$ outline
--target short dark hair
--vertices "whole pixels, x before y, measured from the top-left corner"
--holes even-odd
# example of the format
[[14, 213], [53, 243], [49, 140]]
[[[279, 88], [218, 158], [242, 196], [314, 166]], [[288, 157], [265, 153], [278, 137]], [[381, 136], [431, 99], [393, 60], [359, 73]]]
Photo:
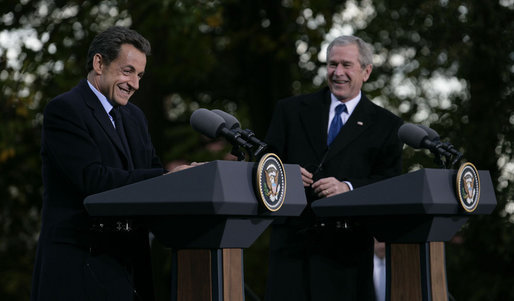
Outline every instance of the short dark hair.
[[88, 50], [86, 68], [86, 72], [89, 73], [93, 68], [93, 58], [97, 53], [101, 55], [106, 65], [108, 65], [117, 58], [122, 44], [130, 44], [142, 52], [148, 57], [151, 53], [151, 47], [149, 41], [135, 31], [124, 27], [117, 26], [113, 26], [102, 32], [95, 37], [91, 43]]

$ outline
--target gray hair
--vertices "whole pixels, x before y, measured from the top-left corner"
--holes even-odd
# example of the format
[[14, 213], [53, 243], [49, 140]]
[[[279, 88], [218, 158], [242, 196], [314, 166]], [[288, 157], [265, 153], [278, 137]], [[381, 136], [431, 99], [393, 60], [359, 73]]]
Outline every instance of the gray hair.
[[373, 65], [372, 57], [373, 55], [373, 50], [372, 46], [361, 39], [361, 38], [353, 36], [339, 36], [330, 43], [327, 49], [327, 61], [331, 51], [334, 46], [340, 46], [353, 45], [351, 44], [357, 45], [359, 52], [359, 60], [362, 69], [369, 65]]

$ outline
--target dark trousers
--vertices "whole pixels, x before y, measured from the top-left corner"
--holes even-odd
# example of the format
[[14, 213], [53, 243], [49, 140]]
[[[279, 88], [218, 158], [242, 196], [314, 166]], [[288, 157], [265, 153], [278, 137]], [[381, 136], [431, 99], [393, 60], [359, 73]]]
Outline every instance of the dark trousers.
[[148, 233], [143, 233], [95, 235], [95, 240], [88, 246], [83, 244], [71, 243], [65, 239], [44, 240], [38, 248], [38, 260], [35, 266], [31, 297], [32, 301], [50, 300], [54, 301], [67, 300], [87, 301], [92, 300], [96, 301], [101, 300], [111, 301], [115, 300], [126, 301], [153, 300], [153, 288], [148, 241]]
[[356, 228], [345, 229], [333, 227], [333, 223], [325, 227], [315, 227], [311, 220], [298, 218], [298, 220], [290, 219], [287, 223], [273, 225], [271, 234], [270, 249], [270, 263], [266, 294], [265, 300], [325, 301], [336, 300], [342, 301], [351, 300], [360, 301], [365, 300], [374, 301], [373, 272], [373, 239], [371, 235], [362, 229]]

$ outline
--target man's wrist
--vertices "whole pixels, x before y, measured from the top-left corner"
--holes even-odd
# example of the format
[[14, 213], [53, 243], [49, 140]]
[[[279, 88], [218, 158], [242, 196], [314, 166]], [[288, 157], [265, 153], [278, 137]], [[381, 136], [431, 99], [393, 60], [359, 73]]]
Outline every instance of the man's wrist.
[[348, 185], [350, 191], [354, 190], [353, 189], [353, 185], [348, 181], [342, 181]]

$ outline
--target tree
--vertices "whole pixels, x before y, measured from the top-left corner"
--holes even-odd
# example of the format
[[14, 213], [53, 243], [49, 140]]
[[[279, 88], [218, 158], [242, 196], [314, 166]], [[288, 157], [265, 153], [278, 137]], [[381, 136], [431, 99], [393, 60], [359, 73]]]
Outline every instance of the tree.
[[[385, 79], [372, 83], [372, 92], [387, 96], [389, 105], [398, 107], [405, 120], [411, 120], [433, 126], [443, 137], [447, 137], [453, 144], [461, 147], [465, 160], [475, 163], [479, 169], [489, 170], [496, 190], [498, 206], [491, 216], [472, 217], [457, 237], [463, 241], [458, 244], [448, 244], [447, 253], [449, 291], [459, 300], [494, 300], [514, 298], [514, 292], [511, 288], [514, 280], [508, 271], [514, 268], [513, 258], [509, 253], [513, 246], [512, 210], [506, 211], [512, 204], [512, 153], [511, 142], [514, 138], [512, 129], [514, 104], [511, 83], [514, 77], [513, 66], [514, 32], [514, 5], [505, 1], [424, 1], [420, 3], [400, 1], [374, 1], [377, 16], [358, 34], [367, 35], [383, 55], [384, 63], [377, 70]], [[453, 81], [463, 88], [450, 94], [435, 94], [435, 87], [426, 84], [442, 76], [448, 88]], [[409, 151], [405, 164], [407, 171], [421, 161], [426, 168], [431, 166]], [[399, 52], [404, 58], [404, 63], [395, 65], [393, 58]], [[399, 90], [403, 87], [411, 87], [411, 93], [406, 95]]]
[[[148, 1], [140, 2], [118, 1], [3, 1], [7, 11], [1, 18], [2, 33], [18, 34], [13, 38], [22, 43], [2, 47], [2, 93], [7, 101], [2, 103], [3, 120], [8, 120], [1, 127], [3, 135], [1, 170], [8, 170], [9, 177], [2, 177], [2, 194], [7, 201], [2, 204], [2, 220], [8, 221], [1, 234], [4, 247], [0, 254], [1, 258], [14, 258], [2, 271], [2, 292], [11, 299], [27, 299], [30, 283], [31, 268], [39, 224], [40, 201], [42, 190], [39, 170], [39, 137], [43, 108], [50, 99], [74, 86], [84, 75], [86, 49], [95, 34], [114, 24], [134, 27], [153, 43], [153, 55], [149, 60], [148, 71], [134, 102], [143, 108], [150, 122], [151, 133], [158, 152], [166, 162], [182, 158], [191, 161], [203, 161], [222, 158], [228, 147], [212, 152], [213, 144], [191, 130], [188, 124], [189, 114], [198, 107], [221, 108], [236, 114], [248, 128], [253, 122], [256, 133], [263, 137], [275, 100], [290, 94], [293, 89], [291, 79], [300, 73], [296, 67], [298, 60], [294, 45], [299, 39], [316, 41], [308, 52], [316, 53], [316, 48], [323, 36], [322, 23], [307, 29], [307, 18], [301, 14], [311, 6], [328, 13], [330, 8], [338, 8], [336, 4], [329, 1], [318, 1], [314, 4], [307, 1], [243, 1], [196, 1]], [[301, 82], [306, 81], [310, 86], [310, 78], [304, 75], [296, 84], [296, 93], [301, 92]], [[21, 217], [31, 211], [30, 223]], [[10, 55], [8, 48], [18, 47], [17, 53]], [[20, 198], [26, 199], [24, 203], [13, 203]], [[20, 278], [11, 276], [21, 270]]]
[[[0, 135], [0, 219], [2, 223], [0, 230], [0, 294], [12, 300], [26, 300], [29, 292], [32, 264], [39, 227], [42, 187], [40, 177], [39, 141], [43, 108], [50, 99], [74, 86], [85, 74], [84, 66], [87, 47], [95, 34], [114, 24], [134, 27], [151, 41], [153, 49], [141, 87], [133, 101], [143, 109], [149, 120], [153, 141], [161, 158], [166, 162], [182, 159], [189, 161], [204, 161], [223, 158], [231, 147], [213, 142], [192, 131], [188, 118], [199, 107], [222, 109], [237, 116], [244, 127], [252, 128], [259, 137], [264, 137], [276, 100], [287, 96], [313, 91], [323, 85], [325, 41], [341, 33], [356, 34], [374, 45], [377, 54], [371, 79], [364, 87], [365, 93], [376, 102], [394, 111], [405, 120], [429, 125], [463, 151], [465, 159], [476, 164], [479, 169], [490, 170], [497, 191], [498, 207], [492, 216], [472, 218], [459, 235], [464, 240], [459, 244], [447, 244], [449, 291], [460, 300], [507, 298], [512, 296], [512, 227], [512, 148], [514, 119], [511, 83], [513, 79], [513, 5], [508, 1], [463, 0], [459, 1], [429, 0], [418, 2], [399, 1], [263, 0], [189, 1], [167, 0], [128, 1], [124, 0], [89, 1], [19, 1], [7, 0], [2, 2], [0, 21], [0, 88], [2, 92]], [[247, 284], [261, 297], [264, 289], [267, 240], [265, 234], [253, 247], [245, 251]], [[427, 153], [405, 148], [404, 171], [435, 166]], [[15, 40], [4, 37], [17, 33]], [[471, 283], [476, 290], [467, 289]], [[484, 267], [475, 263], [484, 261]]]

